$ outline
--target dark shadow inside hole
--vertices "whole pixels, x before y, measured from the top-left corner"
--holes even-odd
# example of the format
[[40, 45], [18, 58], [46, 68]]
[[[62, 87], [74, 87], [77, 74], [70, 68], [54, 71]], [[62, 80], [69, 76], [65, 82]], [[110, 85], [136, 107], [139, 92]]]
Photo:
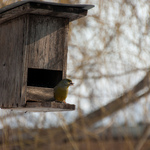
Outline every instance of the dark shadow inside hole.
[[32, 68], [28, 68], [28, 75], [27, 82], [27, 86], [43, 87], [52, 88], [54, 88], [58, 83], [59, 82], [62, 80], [62, 71], [53, 70], [39, 69]]

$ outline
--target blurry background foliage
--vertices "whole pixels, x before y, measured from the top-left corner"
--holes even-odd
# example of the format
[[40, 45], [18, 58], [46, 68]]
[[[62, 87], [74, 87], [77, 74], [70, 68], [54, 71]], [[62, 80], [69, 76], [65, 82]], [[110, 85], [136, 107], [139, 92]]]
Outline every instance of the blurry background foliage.
[[[67, 76], [76, 84], [70, 88], [67, 102], [75, 104], [77, 109], [71, 112], [53, 113], [28, 113], [5, 110], [0, 110], [0, 122], [1, 132], [0, 146], [2, 150], [13, 149], [72, 149], [76, 150], [81, 149], [90, 149], [115, 150], [116, 148], [122, 150], [127, 149], [142, 150], [150, 149], [150, 145], [146, 144], [146, 139], [148, 142], [150, 131], [149, 127], [150, 117], [150, 102], [149, 98], [150, 88], [149, 89], [150, 75], [149, 69], [150, 67], [150, 4], [149, 0], [63, 0], [51, 0], [50, 2], [66, 3], [73, 4], [92, 4], [96, 6], [89, 11], [87, 17], [71, 22], [69, 32], [68, 65]], [[0, 0], [0, 8], [15, 2], [16, 0]], [[116, 142], [116, 137], [119, 142]]]

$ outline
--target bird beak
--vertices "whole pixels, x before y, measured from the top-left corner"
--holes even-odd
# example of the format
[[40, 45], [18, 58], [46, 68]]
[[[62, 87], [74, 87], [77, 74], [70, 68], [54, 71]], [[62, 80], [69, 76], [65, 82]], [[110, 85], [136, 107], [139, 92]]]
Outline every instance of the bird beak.
[[73, 86], [75, 84], [71, 82], [70, 85], [71, 86]]

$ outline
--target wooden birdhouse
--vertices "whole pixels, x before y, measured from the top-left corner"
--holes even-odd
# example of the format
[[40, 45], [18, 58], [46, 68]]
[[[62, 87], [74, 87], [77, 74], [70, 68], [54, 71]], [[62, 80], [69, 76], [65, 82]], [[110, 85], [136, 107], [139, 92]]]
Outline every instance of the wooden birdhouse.
[[75, 105], [52, 102], [49, 100], [53, 99], [53, 89], [57, 84], [60, 81], [64, 78], [66, 78], [67, 60], [68, 38], [68, 34], [69, 22], [78, 19], [87, 15], [87, 10], [93, 7], [93, 5], [74, 5], [55, 3], [46, 2], [40, 1], [20, 1], [7, 6], [0, 9], [0, 107], [7, 109], [20, 109], [26, 111], [50, 111], [73, 110], [75, 109]]

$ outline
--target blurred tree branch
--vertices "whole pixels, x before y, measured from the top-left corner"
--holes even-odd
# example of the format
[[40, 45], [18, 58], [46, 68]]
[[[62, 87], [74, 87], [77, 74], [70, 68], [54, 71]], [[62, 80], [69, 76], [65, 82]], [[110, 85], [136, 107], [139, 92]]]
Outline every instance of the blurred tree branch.
[[143, 134], [139, 140], [136, 144], [135, 146], [135, 150], [141, 150], [141, 149], [146, 141], [150, 134], [150, 125], [148, 124], [145, 129], [143, 133]]
[[[85, 122], [87, 122], [87, 126], [90, 126], [98, 121], [99, 121], [104, 118], [111, 115], [119, 110], [124, 108], [130, 104], [131, 104], [138, 101], [141, 98], [147, 96], [150, 92], [149, 83], [150, 85], [150, 72], [147, 72], [147, 73], [143, 79], [132, 89], [130, 91], [126, 92], [120, 97], [114, 100], [106, 105], [84, 117]], [[80, 118], [79, 118], [74, 122], [78, 123], [80, 122]], [[143, 89], [148, 88], [145, 90]], [[139, 93], [141, 92], [142, 94]]]
[[[149, 95], [150, 94], [150, 90], [149, 86], [150, 82], [150, 72], [147, 72], [147, 73], [141, 81], [135, 85], [132, 89], [127, 92], [126, 91], [123, 95], [111, 102], [97, 110], [91, 113], [84, 117], [82, 116], [69, 125], [68, 126], [68, 130], [69, 130], [71, 134], [73, 134], [75, 129], [78, 131], [78, 135], [76, 135], [76, 140], [82, 137], [86, 134], [82, 134], [85, 133], [83, 129], [83, 128], [86, 129], [85, 127], [82, 128], [83, 125], [89, 128], [90, 127], [95, 123], [101, 120], [126, 107], [136, 102], [141, 99], [141, 98]], [[56, 137], [54, 138], [58, 138], [57, 136], [59, 136], [59, 139], [61, 141], [68, 138], [66, 136], [60, 127], [58, 128], [51, 129], [56, 133], [55, 135]], [[90, 133], [86, 132], [87, 135], [90, 135], [88, 134]]]

